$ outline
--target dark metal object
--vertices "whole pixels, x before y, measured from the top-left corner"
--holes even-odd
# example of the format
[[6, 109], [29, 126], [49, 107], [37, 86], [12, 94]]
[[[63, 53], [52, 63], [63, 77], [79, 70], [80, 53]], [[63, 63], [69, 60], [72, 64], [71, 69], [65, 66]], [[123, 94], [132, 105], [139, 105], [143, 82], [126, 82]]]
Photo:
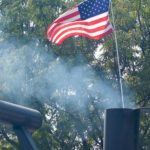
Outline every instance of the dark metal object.
[[18, 105], [10, 103], [3, 101], [0, 100], [0, 120], [6, 123], [13, 125], [13, 129], [15, 132], [21, 145], [21, 150], [37, 150], [37, 148], [31, 136], [31, 135], [28, 130], [34, 130], [40, 128], [42, 124], [42, 118], [41, 113], [36, 110], [25, 107]]
[[17, 126], [21, 126], [28, 129], [34, 130], [35, 129], [39, 129], [37, 128], [41, 127], [42, 123], [42, 118], [40, 112], [39, 112], [36, 110], [25, 107], [18, 105], [10, 103], [3, 101], [0, 100], [0, 120], [7, 123]]
[[150, 114], [150, 108], [143, 107], [138, 109], [142, 110], [141, 111], [141, 112]]
[[139, 125], [139, 121], [140, 109], [127, 109], [117, 108], [115, 109], [110, 109], [106, 110], [104, 135], [104, 150], [137, 150], [138, 142]]
[[22, 147], [21, 150], [37, 150], [37, 148], [32, 138], [30, 133], [26, 130], [21, 127], [18, 127], [14, 126], [14, 130]]

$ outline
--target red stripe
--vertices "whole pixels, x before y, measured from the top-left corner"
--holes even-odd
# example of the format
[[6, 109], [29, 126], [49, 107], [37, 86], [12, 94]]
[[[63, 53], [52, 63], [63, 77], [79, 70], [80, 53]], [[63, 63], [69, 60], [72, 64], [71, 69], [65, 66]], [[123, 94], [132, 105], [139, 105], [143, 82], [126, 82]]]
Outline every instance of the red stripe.
[[[49, 37], [52, 32], [52, 29], [50, 30], [50, 29], [52, 25], [55, 24], [53, 23], [48, 27], [48, 29], [47, 29], [47, 37]], [[55, 26], [54, 27], [55, 27]], [[50, 31], [49, 30], [50, 30]]]
[[[58, 35], [55, 40], [55, 41], [52, 42], [56, 42], [57, 39], [62, 35], [70, 31], [78, 30], [85, 31], [89, 33], [93, 33], [106, 29], [109, 24], [109, 22], [105, 25], [101, 26], [94, 29], [88, 29], [81, 27], [77, 27], [69, 29], [64, 30], [64, 31], [59, 34]], [[52, 39], [53, 41], [53, 36]], [[58, 29], [58, 31], [59, 31], [59, 30]]]
[[89, 26], [96, 25], [98, 23], [108, 20], [108, 16], [105, 16], [105, 17], [94, 20], [90, 22], [85, 21], [87, 20], [82, 21], [78, 21], [65, 24], [62, 26], [61, 25], [63, 24], [57, 24], [59, 25], [55, 26], [55, 29], [51, 32], [47, 34], [51, 37], [56, 36], [54, 35], [58, 33], [56, 32], [58, 32], [62, 29], [67, 27], [71, 27], [73, 25], [82, 25]]
[[79, 32], [75, 33], [69, 34], [64, 37], [57, 43], [55, 44], [61, 45], [65, 39], [66, 39], [75, 35], [84, 36], [91, 39], [98, 40], [99, 40], [104, 37], [111, 33], [112, 33], [112, 29], [111, 29], [106, 32], [97, 36], [95, 36], [93, 37], [83, 33], [77, 33]]

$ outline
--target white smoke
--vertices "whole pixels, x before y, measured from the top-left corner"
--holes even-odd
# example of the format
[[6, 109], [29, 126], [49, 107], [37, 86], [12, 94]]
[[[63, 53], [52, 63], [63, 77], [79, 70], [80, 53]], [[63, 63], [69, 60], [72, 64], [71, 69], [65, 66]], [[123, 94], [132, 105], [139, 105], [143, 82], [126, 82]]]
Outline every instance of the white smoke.
[[36, 98], [39, 100], [47, 102], [53, 100], [55, 100], [61, 104], [70, 104], [78, 108], [83, 108], [91, 97], [100, 107], [104, 108], [115, 107], [119, 107], [120, 101], [118, 92], [109, 87], [110, 86], [96, 76], [91, 66], [83, 62], [81, 65], [69, 68], [65, 62], [59, 58], [54, 57], [53, 52], [47, 52], [44, 50], [37, 47], [35, 43], [30, 44], [25, 46], [15, 47], [14, 45], [7, 42], [1, 41], [0, 44], [0, 97], [1, 99], [5, 99], [10, 101], [14, 101], [21, 104], [26, 103], [32, 99], [32, 97]]

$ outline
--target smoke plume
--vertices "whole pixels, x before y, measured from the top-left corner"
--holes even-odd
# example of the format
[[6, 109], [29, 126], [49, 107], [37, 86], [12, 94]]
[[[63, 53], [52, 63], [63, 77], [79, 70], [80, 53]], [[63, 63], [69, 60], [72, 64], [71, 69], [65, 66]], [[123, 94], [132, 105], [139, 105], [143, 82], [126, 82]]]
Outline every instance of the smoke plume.
[[71, 68], [68, 68], [67, 64], [59, 57], [54, 57], [53, 52], [48, 52], [37, 46], [36, 47], [36, 43], [31, 43], [27, 45], [21, 46], [16, 47], [14, 43], [12, 44], [7, 42], [1, 41], [0, 44], [0, 80], [0, 98], [5, 100], [14, 101], [20, 104], [28, 103], [31, 99], [33, 97], [44, 102], [55, 100], [61, 104], [67, 105], [72, 103], [73, 107], [82, 108], [85, 106], [89, 99], [94, 99], [100, 107], [105, 108], [114, 107], [118, 107], [120, 103], [120, 100], [118, 92], [112, 89], [103, 81], [97, 78], [91, 66], [85, 63]]

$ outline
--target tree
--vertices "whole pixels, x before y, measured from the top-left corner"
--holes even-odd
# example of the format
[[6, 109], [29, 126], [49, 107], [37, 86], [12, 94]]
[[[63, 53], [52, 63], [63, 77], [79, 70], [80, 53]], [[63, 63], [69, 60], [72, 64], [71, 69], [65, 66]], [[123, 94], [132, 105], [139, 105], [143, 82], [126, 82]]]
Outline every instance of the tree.
[[[97, 148], [101, 150], [103, 147], [103, 115], [107, 102], [107, 107], [112, 105], [116, 106], [120, 105], [118, 95], [114, 91], [119, 91], [118, 78], [118, 67], [116, 61], [116, 54], [113, 34], [100, 41], [96, 41], [90, 40], [84, 37], [74, 37], [67, 39], [61, 47], [51, 44], [46, 38], [46, 32], [48, 25], [54, 21], [60, 14], [81, 1], [42, 0], [18, 0], [14, 1], [6, 0], [0, 0], [1, 23], [1, 46], [0, 51], [1, 61], [0, 66], [1, 70], [0, 81], [0, 97], [5, 100], [14, 101], [14, 99], [20, 100], [20, 96], [24, 100], [24, 104], [37, 109], [42, 113], [43, 119], [43, 126], [33, 134], [33, 136], [39, 148], [43, 150], [52, 149], [73, 150], [78, 149], [85, 150]], [[116, 0], [113, 4], [117, 36], [118, 40], [121, 69], [123, 80], [123, 86], [126, 106], [133, 106], [133, 103], [138, 106], [149, 106], [149, 54], [149, 43], [150, 39], [149, 28], [149, 1], [131, 0], [127, 2]], [[140, 135], [140, 145], [141, 149], [145, 150], [150, 147], [148, 142], [149, 134], [149, 125], [147, 117], [142, 117]], [[1, 143], [5, 143], [6, 147], [12, 148], [13, 142], [18, 145], [14, 136], [11, 140], [6, 137], [6, 132], [2, 132]], [[101, 57], [95, 59], [95, 51], [102, 46], [102, 52]], [[7, 132], [13, 136], [13, 132], [8, 132], [9, 128], [5, 128]], [[114, 88], [113, 97], [109, 91]], [[131, 98], [131, 103], [126, 100]], [[107, 92], [108, 95], [102, 94]], [[104, 85], [102, 81], [106, 81]], [[6, 144], [7, 140], [10, 144]]]

